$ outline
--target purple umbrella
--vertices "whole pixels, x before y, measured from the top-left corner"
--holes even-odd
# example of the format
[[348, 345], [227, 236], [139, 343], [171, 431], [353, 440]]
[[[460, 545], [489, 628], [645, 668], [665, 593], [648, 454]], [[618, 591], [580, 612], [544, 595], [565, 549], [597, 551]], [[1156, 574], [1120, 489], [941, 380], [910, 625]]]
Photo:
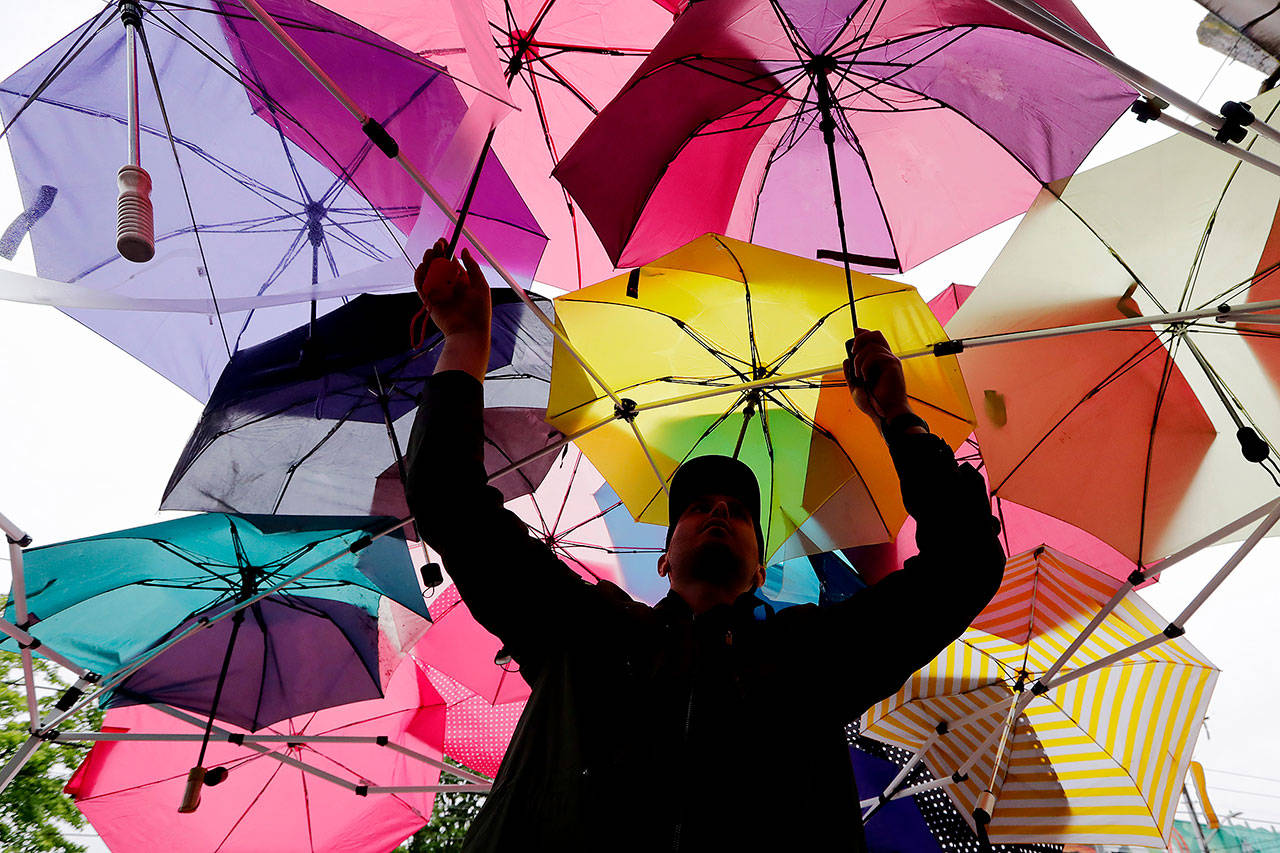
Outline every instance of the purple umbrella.
[[[597, 116], [554, 172], [580, 206], [618, 267], [639, 266], [709, 231], [801, 255], [839, 261], [856, 268], [899, 271], [908, 268], [1026, 208], [1044, 184], [1067, 177], [1137, 95], [1111, 74], [1035, 33], [985, 0], [938, 3], [909, 0], [709, 0], [690, 4], [617, 97]], [[1046, 0], [1043, 6], [1097, 42], [1098, 38], [1068, 0]]]
[[[415, 243], [405, 238], [415, 228], [433, 238], [446, 230], [446, 218], [431, 205], [421, 211], [422, 191], [336, 108], [329, 94], [237, 3], [146, 3], [140, 22], [146, 41], [141, 76], [140, 155], [153, 183], [155, 258], [143, 265], [126, 261], [116, 252], [116, 169], [126, 158], [126, 28], [113, 19], [114, 3], [0, 84], [0, 106], [26, 209], [0, 239], [0, 252], [11, 251], [29, 234], [40, 276], [134, 297], [268, 298], [278, 294], [300, 294], [298, 304], [267, 309], [251, 305], [213, 315], [76, 310], [67, 312], [204, 401], [231, 354], [307, 322], [342, 303], [337, 298], [306, 298], [346, 273], [383, 263], [385, 282], [410, 287]], [[461, 199], [484, 137], [468, 132], [467, 108], [455, 82], [439, 67], [319, 6], [303, 0], [273, 0], [265, 5], [282, 26], [398, 140], [405, 158], [434, 167], [433, 182]], [[478, 239], [502, 249], [500, 261], [519, 278], [530, 280], [546, 240], [495, 157], [488, 157], [472, 201], [470, 221]], [[147, 65], [152, 66], [165, 111], [153, 93]]]

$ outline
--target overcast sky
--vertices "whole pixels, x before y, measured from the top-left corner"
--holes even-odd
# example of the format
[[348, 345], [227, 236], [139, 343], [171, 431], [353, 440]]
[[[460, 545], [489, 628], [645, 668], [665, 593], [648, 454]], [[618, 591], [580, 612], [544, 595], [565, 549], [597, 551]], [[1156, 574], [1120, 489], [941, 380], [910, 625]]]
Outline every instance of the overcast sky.
[[[201, 409], [197, 401], [55, 309], [0, 302], [0, 511], [25, 528], [39, 544], [154, 522], [161, 489]], [[1219, 815], [1239, 811], [1246, 818], [1280, 825], [1280, 739], [1272, 728], [1280, 693], [1276, 680], [1277, 547], [1269, 542], [1244, 564], [1188, 624], [1188, 636], [1223, 672], [1210, 708], [1207, 736], [1198, 743], [1197, 757], [1207, 767]], [[1189, 0], [1089, 0], [1077, 3], [1116, 54], [1208, 107], [1254, 95], [1262, 76], [1196, 44], [1195, 31], [1204, 9]], [[0, 0], [4, 23], [0, 36], [0, 76], [6, 76], [101, 5], [83, 0], [33, 3], [28, 0]], [[929, 295], [952, 281], [976, 284], [1014, 225], [1009, 223], [902, 276]], [[1172, 571], [1145, 595], [1166, 617], [1178, 612], [1226, 555], [1220, 548], [1192, 564]], [[1124, 117], [1085, 164], [1096, 165], [1164, 137], [1166, 130]], [[0, 229], [21, 210], [5, 148], [0, 155]], [[25, 245], [13, 262], [0, 261], [2, 267], [34, 273], [30, 250]]]

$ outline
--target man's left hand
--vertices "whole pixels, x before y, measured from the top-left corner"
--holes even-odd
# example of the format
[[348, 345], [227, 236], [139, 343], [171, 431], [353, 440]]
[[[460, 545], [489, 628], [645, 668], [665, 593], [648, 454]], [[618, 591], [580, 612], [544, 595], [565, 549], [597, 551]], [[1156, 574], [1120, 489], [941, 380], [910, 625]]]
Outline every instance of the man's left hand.
[[884, 423], [902, 414], [911, 412], [902, 368], [899, 358], [892, 352], [882, 332], [858, 328], [855, 332], [849, 351], [849, 357], [843, 363], [845, 377], [856, 404], [862, 411]]

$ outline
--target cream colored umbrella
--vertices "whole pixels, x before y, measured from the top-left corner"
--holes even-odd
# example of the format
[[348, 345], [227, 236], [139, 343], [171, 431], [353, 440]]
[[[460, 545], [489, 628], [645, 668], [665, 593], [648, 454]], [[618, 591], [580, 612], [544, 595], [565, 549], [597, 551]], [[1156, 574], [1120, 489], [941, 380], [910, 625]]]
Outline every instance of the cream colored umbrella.
[[870, 709], [862, 720], [863, 734], [911, 750], [916, 756], [881, 796], [908, 795], [926, 786], [897, 790], [911, 768], [922, 759], [939, 781], [927, 785], [944, 785], [962, 812], [995, 843], [1099, 843], [1162, 847], [1170, 840], [1176, 801], [1218, 672], [1184, 637], [1122, 583], [1051, 549], [1040, 548], [1011, 559], [1000, 591], [970, 629], [892, 696]]

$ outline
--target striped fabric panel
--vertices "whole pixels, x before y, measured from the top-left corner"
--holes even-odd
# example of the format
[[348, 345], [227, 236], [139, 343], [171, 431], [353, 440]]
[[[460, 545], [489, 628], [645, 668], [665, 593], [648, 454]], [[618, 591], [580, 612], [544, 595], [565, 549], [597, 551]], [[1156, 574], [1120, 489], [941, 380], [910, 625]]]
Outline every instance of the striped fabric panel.
[[[1164, 642], [1036, 697], [1017, 721], [997, 777], [997, 807], [989, 832], [994, 843], [1078, 842], [1164, 847], [1171, 835], [1175, 803], [1218, 672], [1185, 637]], [[973, 628], [908, 681], [900, 692], [872, 708], [863, 718], [864, 734], [915, 751], [935, 739], [923, 759], [937, 778], [964, 768], [969, 778], [946, 787], [962, 814], [970, 819], [977, 798], [991, 781], [996, 748], [1018, 671], [1026, 666], [1029, 681], [1049, 667], [1116, 589], [1116, 582], [1048, 550], [1016, 563], [981, 623], [1006, 633], [1005, 637]], [[1084, 644], [1063, 673], [1160, 633], [1167, 623], [1136, 595], [1130, 592]], [[948, 734], [934, 738], [939, 720], [949, 722]], [[1020, 623], [1014, 616], [1018, 600], [1027, 609]]]

